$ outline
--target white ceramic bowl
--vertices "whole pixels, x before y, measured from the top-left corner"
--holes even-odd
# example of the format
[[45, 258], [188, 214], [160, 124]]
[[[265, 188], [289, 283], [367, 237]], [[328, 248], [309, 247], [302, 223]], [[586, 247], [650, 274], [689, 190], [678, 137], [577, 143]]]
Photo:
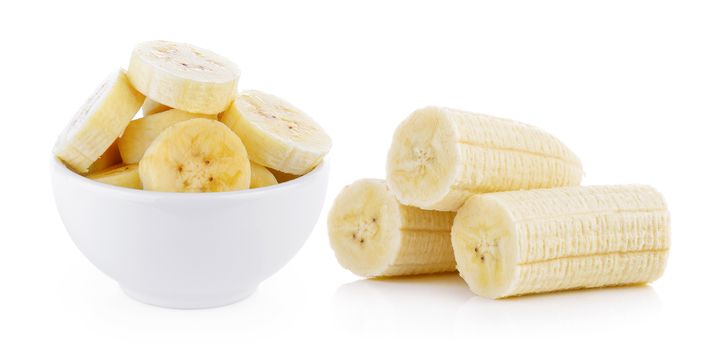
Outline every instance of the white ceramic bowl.
[[259, 284], [286, 264], [297, 252], [311, 233], [322, 209], [328, 180], [329, 167], [325, 161], [311, 172], [297, 179], [270, 187], [232, 192], [212, 193], [169, 193], [135, 190], [108, 185], [87, 179], [71, 171], [53, 156], [52, 165], [52, 180], [57, 208], [66, 228], [76, 245], [93, 264], [110, 277], [117, 281], [126, 293], [137, 300], [154, 305], [173, 308], [207, 308], [229, 304], [250, 296]]

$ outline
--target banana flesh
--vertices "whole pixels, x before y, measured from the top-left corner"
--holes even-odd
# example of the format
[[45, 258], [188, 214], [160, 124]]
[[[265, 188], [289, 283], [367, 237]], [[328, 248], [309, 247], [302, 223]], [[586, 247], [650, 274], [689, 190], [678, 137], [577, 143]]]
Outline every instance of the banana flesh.
[[275, 96], [254, 90], [241, 92], [229, 109], [220, 115], [220, 120], [228, 126], [242, 139], [253, 162], [288, 174], [302, 175], [308, 172], [318, 165], [331, 148], [331, 139], [317, 123], [302, 111]]
[[211, 115], [192, 113], [175, 109], [171, 109], [166, 111], [153, 114], [137, 119], [131, 121], [118, 141], [118, 146], [123, 162], [127, 164], [139, 163], [146, 150], [160, 133], [167, 128], [179, 122], [197, 118], [216, 119], [217, 115]]
[[231, 103], [234, 97], [240, 73], [237, 67], [230, 61], [208, 50], [186, 44], [163, 41], [151, 41], [142, 43], [136, 46], [131, 57], [128, 70], [128, 76], [134, 86], [146, 96], [156, 102], [174, 108], [194, 113], [211, 114], [217, 114], [225, 110]]
[[428, 107], [416, 111], [399, 126], [394, 135], [387, 162], [387, 182], [401, 203], [425, 209], [455, 211], [473, 194], [504, 191], [579, 185], [583, 173], [580, 161], [565, 145], [552, 135], [533, 127], [513, 121], [441, 107]]
[[227, 127], [218, 121], [201, 118], [196, 118], [177, 123], [162, 131], [151, 144], [139, 163], [139, 175], [145, 190], [172, 192], [218, 192], [245, 189], [249, 188], [251, 179], [251, 167], [246, 150], [240, 139]]
[[250, 188], [257, 188], [270, 186], [278, 184], [278, 182], [276, 178], [269, 170], [262, 166], [255, 163], [251, 162], [251, 177]]
[[112, 185], [135, 189], [142, 189], [142, 187], [138, 172], [137, 164], [132, 164], [128, 165], [122, 164], [117, 165], [106, 169], [97, 173], [92, 173], [88, 175], [88, 178], [104, 183]]
[[112, 73], [85, 103], [76, 114], [71, 122], [59, 136], [54, 148], [53, 153], [75, 171], [82, 174], [87, 173], [89, 168], [112, 144], [121, 134], [142, 105], [144, 98], [138, 91], [134, 89], [127, 78], [124, 70], [119, 69]]
[[450, 242], [450, 229], [455, 214], [450, 212], [426, 211], [412, 207], [401, 205], [390, 191], [383, 180], [364, 179], [357, 181], [343, 189], [337, 197], [328, 217], [328, 231], [331, 245], [340, 264], [357, 275], [369, 277], [407, 275], [455, 271], [455, 262]]
[[491, 298], [502, 298], [511, 296], [560, 290], [644, 283], [658, 279], [665, 269], [670, 245], [670, 217], [665, 201], [657, 191], [647, 185], [572, 187], [496, 193], [477, 195], [469, 199], [458, 212], [452, 230], [452, 242], [459, 272], [474, 293]]
[[158, 102], [152, 100], [148, 98], [146, 98], [144, 103], [142, 107], [142, 112], [145, 117], [153, 114], [163, 112], [171, 109], [171, 107], [162, 104]]

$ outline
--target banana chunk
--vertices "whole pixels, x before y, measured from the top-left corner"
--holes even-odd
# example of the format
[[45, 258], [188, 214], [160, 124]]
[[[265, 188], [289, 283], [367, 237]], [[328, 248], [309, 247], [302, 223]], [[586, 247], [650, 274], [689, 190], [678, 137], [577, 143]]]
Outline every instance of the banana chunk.
[[171, 109], [166, 111], [153, 114], [137, 119], [131, 121], [118, 141], [118, 146], [123, 162], [127, 164], [138, 163], [154, 139], [164, 130], [170, 126], [179, 122], [197, 118], [216, 119], [217, 115], [197, 114], [175, 109]]
[[142, 43], [136, 46], [132, 54], [128, 70], [128, 76], [134, 86], [153, 101], [170, 107], [195, 113], [212, 114], [217, 114], [225, 110], [233, 100], [240, 73], [237, 67], [227, 59], [210, 51], [187, 44], [164, 41], [151, 41]]
[[139, 164], [139, 175], [145, 190], [172, 192], [214, 192], [229, 191], [249, 188], [251, 177], [250, 162], [244, 146], [238, 136], [222, 123], [210, 119], [197, 118], [174, 124], [160, 133], [146, 151]]
[[441, 107], [427, 107], [414, 112], [396, 130], [387, 160], [387, 182], [401, 203], [431, 210], [456, 211], [472, 194], [481, 193], [579, 185], [583, 174], [581, 162], [563, 143], [553, 136], [536, 128], [513, 121]]
[[243, 141], [253, 162], [289, 174], [302, 175], [308, 172], [318, 165], [331, 148], [331, 139], [321, 127], [306, 114], [287, 102], [276, 97], [259, 91], [242, 91], [229, 109], [220, 115], [220, 120], [232, 129]]
[[265, 187], [278, 184], [276, 177], [266, 168], [262, 166], [255, 163], [251, 162], [251, 177], [250, 188], [256, 188]]
[[398, 202], [388, 188], [383, 180], [364, 179], [357, 181], [343, 189], [337, 197], [328, 217], [328, 228], [330, 243], [340, 264], [357, 275], [368, 277], [406, 275], [455, 271], [455, 262], [450, 241], [450, 230], [455, 213], [449, 212], [427, 211], [403, 205]]
[[142, 106], [142, 110], [144, 117], [154, 114], [166, 111], [172, 109], [171, 107], [162, 104], [158, 102], [152, 100], [148, 98], [146, 98], [144, 103]]
[[58, 138], [54, 147], [53, 153], [75, 171], [83, 174], [87, 173], [89, 168], [113, 143], [118, 138], [140, 108], [144, 100], [144, 96], [134, 89], [127, 78], [124, 70], [119, 69], [112, 73], [84, 104]]
[[128, 165], [122, 164], [117, 165], [109, 168], [97, 173], [92, 173], [87, 176], [89, 178], [104, 183], [124, 187], [136, 189], [142, 189], [141, 181], [139, 177], [137, 164], [132, 164]]
[[497, 298], [560, 290], [643, 283], [647, 283], [658, 279], [665, 269], [670, 243], [670, 218], [665, 201], [657, 191], [648, 186], [627, 185], [613, 186], [574, 187], [507, 192], [478, 195], [472, 196], [458, 212], [452, 230], [452, 243], [459, 272], [474, 293], [489, 298]]

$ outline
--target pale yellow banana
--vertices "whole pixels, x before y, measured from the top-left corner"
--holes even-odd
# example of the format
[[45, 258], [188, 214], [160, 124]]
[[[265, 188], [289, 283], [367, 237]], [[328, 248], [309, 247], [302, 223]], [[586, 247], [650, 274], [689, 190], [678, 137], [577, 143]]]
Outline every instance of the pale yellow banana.
[[666, 204], [661, 195], [651, 187], [635, 185], [620, 186], [571, 187], [485, 194], [472, 196], [458, 212], [452, 230], [452, 242], [459, 272], [474, 293], [491, 298], [501, 298], [510, 296], [559, 290], [643, 283], [654, 281], [661, 276], [665, 268], [670, 244], [670, 219]]
[[59, 136], [53, 150], [54, 154], [75, 171], [83, 174], [88, 172], [88, 168], [99, 158], [122, 133], [139, 109], [144, 101], [144, 96], [134, 89], [127, 78], [124, 70], [119, 69], [111, 74], [78, 111], [73, 119]]
[[401, 203], [426, 209], [456, 211], [471, 194], [491, 192], [579, 185], [583, 173], [580, 161], [565, 145], [552, 135], [533, 127], [513, 121], [441, 107], [428, 107], [416, 111], [399, 126], [394, 135], [387, 162], [387, 182]]
[[455, 271], [455, 263], [450, 241], [450, 230], [455, 214], [450, 212], [427, 211], [402, 205], [397, 201], [383, 180], [362, 179], [344, 188], [337, 197], [328, 217], [328, 228], [330, 243], [340, 264], [357, 275], [369, 277], [406, 275]]
[[171, 107], [162, 104], [158, 102], [152, 100], [148, 98], [146, 98], [144, 103], [142, 107], [142, 111], [144, 116], [148, 116], [157, 113], [163, 112], [171, 109]]
[[229, 191], [249, 188], [251, 177], [250, 163], [244, 146], [238, 136], [223, 124], [217, 121], [203, 118], [195, 118], [174, 124], [160, 133], [146, 151], [139, 164], [139, 175], [145, 190], [172, 192], [214, 192]]
[[220, 120], [237, 133], [245, 144], [251, 160], [256, 163], [288, 174], [302, 175], [308, 172], [318, 165], [331, 148], [331, 139], [317, 123], [302, 111], [275, 96], [258, 91], [242, 91], [229, 109], [220, 115]]
[[97, 173], [92, 173], [88, 175], [88, 178], [104, 183], [118, 186], [136, 189], [142, 189], [141, 181], [139, 177], [137, 164], [123, 165], [125, 164], [119, 164]]
[[278, 184], [278, 182], [276, 178], [269, 170], [262, 166], [255, 163], [251, 162], [251, 177], [250, 188], [256, 188], [265, 187]]
[[217, 115], [211, 115], [192, 113], [176, 109], [171, 109], [166, 111], [152, 114], [138, 119], [132, 120], [127, 127], [118, 142], [119, 151], [123, 161], [126, 164], [138, 163], [146, 150], [157, 136], [164, 130], [170, 126], [182, 121], [198, 118], [216, 119]]
[[234, 97], [240, 73], [237, 67], [230, 61], [210, 51], [187, 44], [164, 41], [151, 41], [138, 44], [133, 51], [128, 70], [128, 75], [134, 86], [150, 99], [166, 106], [195, 113], [216, 114], [225, 110], [231, 103]]
[[122, 163], [122, 161], [117, 143], [115, 140], [110, 146], [88, 169], [88, 173], [91, 174], [99, 172], [108, 168]]

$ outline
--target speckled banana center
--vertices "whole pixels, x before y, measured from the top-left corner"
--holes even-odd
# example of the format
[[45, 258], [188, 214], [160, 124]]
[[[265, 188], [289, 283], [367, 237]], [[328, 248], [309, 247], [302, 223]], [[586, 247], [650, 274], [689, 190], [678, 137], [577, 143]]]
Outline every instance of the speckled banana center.
[[351, 237], [354, 242], [361, 245], [361, 246], [365, 244], [366, 240], [374, 237], [377, 233], [379, 228], [375, 216], [370, 218], [363, 218], [358, 221], [355, 231], [351, 233]]

